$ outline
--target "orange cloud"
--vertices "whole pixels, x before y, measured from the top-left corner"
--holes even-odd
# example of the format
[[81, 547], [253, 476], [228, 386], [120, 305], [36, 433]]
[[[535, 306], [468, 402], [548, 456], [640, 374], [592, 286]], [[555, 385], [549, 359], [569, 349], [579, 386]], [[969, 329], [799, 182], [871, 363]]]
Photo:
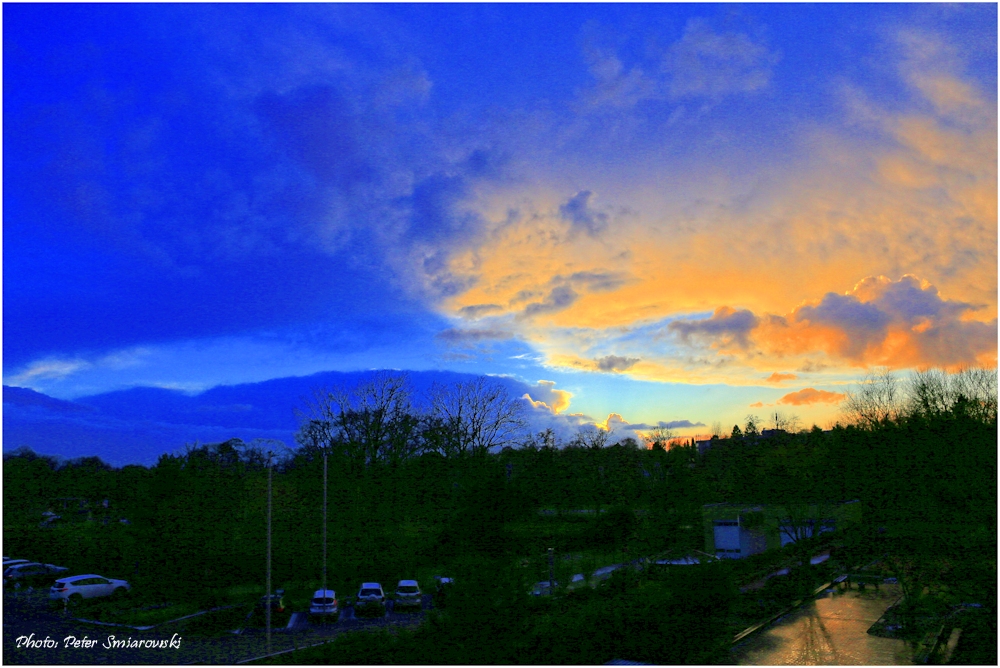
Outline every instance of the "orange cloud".
[[683, 382], [760, 383], [763, 370], [772, 384], [796, 378], [767, 369], [818, 369], [841, 374], [872, 364], [899, 368], [990, 363], [997, 356], [997, 201], [996, 104], [961, 75], [963, 64], [938, 55], [948, 50], [925, 35], [902, 35], [895, 65], [918, 104], [891, 111], [845, 83], [843, 112], [850, 126], [863, 125], [869, 135], [863, 140], [837, 126], [789, 129], [800, 154], [788, 166], [761, 167], [762, 181], [773, 185], [758, 197], [746, 197], [711, 165], [693, 163], [671, 171], [672, 189], [663, 190], [658, 163], [649, 165], [647, 183], [602, 173], [599, 166], [574, 172], [573, 186], [543, 170], [521, 183], [484, 187], [471, 206], [485, 227], [473, 243], [450, 249], [442, 274], [454, 288], [439, 298], [440, 310], [460, 321], [476, 320], [482, 332], [507, 332], [536, 348], [550, 366], [625, 373], [632, 377]]
[[845, 398], [845, 394], [810, 388], [805, 389], [787, 394], [779, 399], [777, 403], [780, 404], [800, 406], [820, 403], [831, 404], [839, 403]]
[[789, 317], [770, 316], [756, 338], [766, 348], [796, 351], [821, 350], [858, 366], [884, 365], [899, 368], [922, 366], [951, 367], [976, 364], [986, 357], [995, 356], [997, 348], [997, 320], [986, 322], [969, 319], [976, 309], [968, 303], [942, 298], [935, 287], [908, 274], [895, 282], [883, 276], [865, 278], [845, 294], [827, 293], [820, 301], [798, 307]]
[[532, 391], [538, 399], [533, 399], [529, 393], [525, 393], [522, 398], [529, 402], [535, 409], [544, 409], [556, 414], [560, 413], [569, 407], [572, 396], [571, 392], [565, 390], [555, 389], [553, 381], [540, 380]]
[[749, 407], [757, 408], [762, 407], [764, 406], [763, 402], [759, 401], [749, 405]]
[[619, 413], [611, 413], [603, 423], [596, 423], [597, 426], [607, 431], [612, 431], [617, 427], [623, 427], [629, 424]]

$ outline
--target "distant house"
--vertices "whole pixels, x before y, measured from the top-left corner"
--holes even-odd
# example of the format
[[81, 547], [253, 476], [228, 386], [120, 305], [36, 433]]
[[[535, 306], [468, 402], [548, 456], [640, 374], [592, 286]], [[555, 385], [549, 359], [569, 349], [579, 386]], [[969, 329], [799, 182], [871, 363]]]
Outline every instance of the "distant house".
[[861, 504], [856, 500], [844, 503], [791, 506], [745, 505], [720, 503], [704, 505], [703, 510], [703, 526], [707, 553], [723, 558], [741, 558], [773, 549], [826, 532], [861, 522]]

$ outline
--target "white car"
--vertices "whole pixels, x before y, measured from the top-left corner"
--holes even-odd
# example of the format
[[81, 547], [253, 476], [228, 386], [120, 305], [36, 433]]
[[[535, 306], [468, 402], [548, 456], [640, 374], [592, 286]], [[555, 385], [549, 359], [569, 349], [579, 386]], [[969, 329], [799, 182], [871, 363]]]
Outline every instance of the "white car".
[[366, 582], [361, 585], [355, 604], [355, 611], [363, 610], [380, 609], [384, 612], [385, 608], [385, 595], [380, 583]]
[[327, 589], [316, 591], [310, 605], [310, 614], [317, 615], [337, 615], [339, 611], [335, 591]]
[[122, 594], [130, 590], [130, 584], [124, 580], [112, 579], [92, 574], [61, 578], [54, 583], [50, 591], [49, 599], [68, 599], [72, 601], [83, 599]]
[[32, 563], [25, 559], [16, 559], [4, 558], [2, 565], [3, 570], [6, 571], [8, 567], [14, 566], [20, 564]]
[[394, 606], [397, 608], [404, 607], [414, 607], [418, 608], [422, 607], [422, 593], [416, 580], [400, 580], [397, 586], [394, 598], [395, 600]]

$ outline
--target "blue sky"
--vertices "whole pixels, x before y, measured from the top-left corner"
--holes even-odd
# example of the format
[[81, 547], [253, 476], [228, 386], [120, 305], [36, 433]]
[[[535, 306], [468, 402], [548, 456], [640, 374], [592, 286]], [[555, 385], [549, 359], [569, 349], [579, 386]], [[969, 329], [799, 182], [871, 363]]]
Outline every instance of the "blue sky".
[[4, 4], [3, 381], [66, 399], [140, 385], [187, 390], [331, 370], [386, 368], [501, 374], [534, 386], [544, 379], [565, 393], [558, 414], [582, 413], [600, 424], [612, 413], [629, 422], [731, 423], [778, 408], [824, 426], [837, 418], [841, 393], [871, 365], [900, 369], [996, 363], [997, 9], [993, 4], [837, 5], [408, 5]]

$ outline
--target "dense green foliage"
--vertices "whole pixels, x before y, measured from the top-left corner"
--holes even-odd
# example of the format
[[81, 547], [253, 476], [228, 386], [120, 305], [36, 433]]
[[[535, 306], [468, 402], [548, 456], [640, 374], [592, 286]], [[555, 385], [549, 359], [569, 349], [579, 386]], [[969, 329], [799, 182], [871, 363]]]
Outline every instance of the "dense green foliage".
[[[237, 441], [189, 448], [182, 456], [163, 455], [155, 467], [111, 468], [93, 457], [62, 463], [24, 451], [3, 458], [5, 552], [130, 580], [144, 598], [202, 604], [223, 603], [234, 585], [252, 585], [264, 591], [268, 473], [272, 476], [273, 582], [315, 583], [320, 579], [323, 455], [328, 459], [330, 585], [349, 596], [361, 580], [392, 581], [435, 573], [455, 575], [459, 581], [448, 607], [418, 630], [387, 639], [355, 634], [323, 649], [313, 658], [336, 662], [461, 663], [599, 663], [615, 657], [662, 663], [707, 663], [719, 661], [731, 629], [727, 624], [738, 568], [700, 566], [685, 574], [686, 581], [621, 579], [565, 597], [529, 601], [530, 584], [546, 576], [545, 552], [613, 555], [616, 560], [704, 548], [700, 508], [707, 502], [760, 503], [787, 506], [861, 500], [864, 523], [844, 549], [878, 555], [915, 602], [928, 587], [944, 584], [980, 592], [996, 627], [996, 413], [984, 416], [960, 396], [942, 409], [912, 410], [871, 424], [797, 433], [758, 431], [754, 424], [700, 454], [690, 445], [645, 450], [629, 442], [590, 448], [584, 438], [563, 447], [549, 432], [503, 449], [437, 447], [443, 442], [472, 437], [448, 435], [449, 423], [419, 414], [395, 414], [379, 437], [400, 447], [367, 457], [347, 441], [367, 438], [356, 423], [350, 433], [313, 420], [305, 422], [299, 448], [275, 459], [270, 472], [265, 445]], [[42, 525], [43, 511], [57, 512], [63, 519]], [[364, 424], [378, 416], [354, 416]]]

